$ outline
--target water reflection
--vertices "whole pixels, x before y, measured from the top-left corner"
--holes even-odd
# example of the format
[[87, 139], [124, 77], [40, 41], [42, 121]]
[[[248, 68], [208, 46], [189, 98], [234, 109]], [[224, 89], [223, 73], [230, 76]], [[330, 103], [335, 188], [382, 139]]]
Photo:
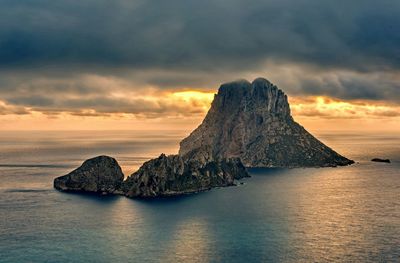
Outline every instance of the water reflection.
[[[209, 230], [207, 226], [207, 222], [200, 219], [195, 219], [193, 218], [189, 220], [180, 222], [175, 226], [175, 230], [171, 235], [168, 243], [167, 244], [167, 248], [161, 258], [167, 262], [212, 262], [210, 255], [215, 255], [212, 245], [211, 239], [209, 235]], [[212, 259], [216, 261], [217, 257]]]
[[[376, 186], [379, 188], [379, 177], [376, 182], [367, 176], [368, 170], [362, 176], [348, 168], [329, 169], [323, 173], [315, 173], [311, 175], [312, 180], [305, 184], [300, 182], [295, 193], [287, 193], [292, 196], [290, 209], [288, 211], [289, 222], [290, 246], [296, 248], [299, 257], [308, 261], [363, 261], [367, 258], [382, 260], [382, 251], [376, 248], [381, 246], [389, 236], [393, 236], [392, 232], [383, 232], [385, 226], [396, 224], [388, 215], [388, 198], [393, 198], [393, 192], [388, 196], [381, 192], [377, 198]], [[391, 240], [392, 244], [400, 244], [400, 238], [396, 240]], [[373, 205], [369, 200], [374, 200]], [[397, 212], [397, 221], [399, 215]]]

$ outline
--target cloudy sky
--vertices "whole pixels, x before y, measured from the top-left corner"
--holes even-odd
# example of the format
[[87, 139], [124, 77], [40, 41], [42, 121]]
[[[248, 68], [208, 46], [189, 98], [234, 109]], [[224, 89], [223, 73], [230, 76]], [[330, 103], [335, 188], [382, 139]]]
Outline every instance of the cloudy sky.
[[172, 0], [168, 1], [114, 0], [0, 0], [0, 125], [5, 129], [138, 129], [163, 128], [190, 129], [198, 125], [208, 108], [213, 96], [221, 83], [244, 78], [251, 80], [257, 77], [267, 78], [286, 92], [289, 96], [294, 117], [309, 129], [344, 129], [351, 128], [400, 130], [400, 0], [325, 1], [321, 0], [229, 0]]

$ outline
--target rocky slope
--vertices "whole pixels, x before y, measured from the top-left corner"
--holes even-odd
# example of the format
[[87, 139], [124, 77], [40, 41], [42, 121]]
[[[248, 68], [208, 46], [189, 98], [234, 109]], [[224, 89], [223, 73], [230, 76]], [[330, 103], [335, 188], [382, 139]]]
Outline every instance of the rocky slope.
[[250, 83], [245, 80], [238, 81], [221, 85], [218, 92], [213, 101], [211, 107], [202, 124], [180, 143], [179, 155], [184, 156], [194, 151], [201, 152], [206, 151], [215, 158], [240, 158], [246, 167], [321, 167], [353, 164], [353, 162], [337, 153], [314, 137], [300, 125], [294, 121], [290, 113], [290, 109], [287, 97], [283, 92], [266, 79], [259, 78]]
[[183, 158], [178, 155], [173, 155], [167, 156], [163, 154], [156, 158], [144, 163], [140, 169], [127, 178], [123, 185], [123, 192], [128, 197], [145, 197], [168, 196], [178, 195], [197, 192], [211, 189], [212, 187], [229, 186], [234, 185], [234, 180], [249, 176], [245, 168], [238, 159], [220, 160], [207, 160], [203, 158], [196, 159], [194, 158]]
[[107, 156], [99, 156], [94, 158], [86, 160], [82, 165], [73, 171], [66, 175], [59, 177], [54, 180], [54, 187], [59, 190], [64, 191], [89, 192], [103, 194], [108, 194], [119, 193], [124, 179], [124, 176], [120, 167], [115, 159]]

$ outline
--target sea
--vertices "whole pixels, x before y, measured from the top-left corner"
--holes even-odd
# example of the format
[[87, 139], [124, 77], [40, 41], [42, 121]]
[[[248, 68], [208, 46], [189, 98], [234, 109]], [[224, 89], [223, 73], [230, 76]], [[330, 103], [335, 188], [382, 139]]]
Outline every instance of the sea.
[[[85, 159], [99, 155], [107, 155], [116, 157], [126, 177], [133, 172], [145, 161], [162, 153], [173, 154], [178, 151], [179, 141], [187, 135], [186, 131], [23, 131], [10, 132], [0, 131], [0, 262], [206, 262], [400, 262], [400, 133], [375, 132], [318, 132], [315, 136], [343, 155], [356, 161], [355, 165], [333, 168], [262, 169], [250, 169], [251, 178], [242, 180], [243, 184], [180, 197], [146, 200], [136, 200], [118, 196], [101, 196], [58, 192], [53, 187], [53, 179], [69, 172], [80, 165]], [[389, 158], [392, 163], [377, 163], [369, 161], [374, 157]]]

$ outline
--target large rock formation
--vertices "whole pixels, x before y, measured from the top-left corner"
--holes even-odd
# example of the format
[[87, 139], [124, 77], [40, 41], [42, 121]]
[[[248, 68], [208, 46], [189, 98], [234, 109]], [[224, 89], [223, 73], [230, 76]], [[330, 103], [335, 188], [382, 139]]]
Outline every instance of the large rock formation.
[[173, 155], [167, 156], [162, 153], [158, 158], [145, 162], [139, 170], [126, 179], [123, 185], [123, 192], [128, 197], [144, 197], [169, 196], [191, 193], [208, 190], [214, 187], [234, 185], [234, 180], [248, 177], [248, 173], [242, 164], [239, 159], [219, 160], [210, 160], [200, 154], [195, 154], [192, 159], [189, 155], [185, 158], [178, 155]]
[[123, 181], [124, 176], [116, 160], [110, 157], [102, 156], [87, 160], [79, 168], [64, 176], [54, 179], [54, 188], [65, 191], [77, 191], [122, 194], [128, 197], [152, 197], [177, 195], [202, 191], [215, 187], [234, 185], [234, 180], [249, 176], [245, 167], [317, 167], [347, 165], [354, 162], [337, 153], [319, 141], [292, 119], [286, 95], [274, 85], [264, 79], [257, 79], [251, 83], [244, 81], [239, 81], [222, 85], [214, 99], [212, 106], [202, 124], [180, 143], [179, 155], [173, 155], [167, 156], [163, 154], [159, 157], [145, 162], [139, 170]]
[[57, 178], [54, 181], [54, 187], [59, 190], [64, 191], [89, 192], [104, 194], [120, 193], [121, 186], [124, 179], [124, 176], [120, 167], [115, 159], [107, 156], [100, 156], [86, 160], [81, 166], [68, 174]]
[[224, 84], [219, 88], [218, 94], [214, 98], [210, 109], [202, 124], [180, 143], [179, 155], [184, 156], [194, 151], [199, 152], [208, 151], [213, 158], [240, 158], [246, 167], [319, 167], [345, 165], [353, 164], [353, 161], [341, 156], [318, 140], [292, 119], [287, 97], [282, 91], [265, 79], [259, 78], [250, 83], [245, 80]]

